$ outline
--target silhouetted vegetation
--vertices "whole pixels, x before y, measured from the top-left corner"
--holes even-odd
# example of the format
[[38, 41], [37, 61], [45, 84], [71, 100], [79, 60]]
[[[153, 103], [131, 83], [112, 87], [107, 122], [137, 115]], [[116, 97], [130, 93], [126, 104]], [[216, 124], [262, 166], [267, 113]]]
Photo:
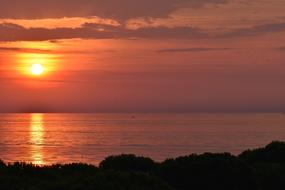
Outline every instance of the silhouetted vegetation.
[[251, 168], [246, 164], [237, 158], [229, 154], [211, 154], [207, 153], [202, 155], [194, 155], [182, 157], [175, 159], [170, 159], [165, 161], [159, 165], [159, 167], [155, 173], [170, 184], [172, 186], [178, 189], [202, 189], [209, 190], [214, 189], [225, 190], [234, 189], [253, 190], [257, 188], [252, 172]]
[[255, 177], [258, 182], [260, 189], [269, 190], [279, 190], [284, 189], [285, 185], [285, 142], [273, 142], [263, 148], [260, 148], [252, 150], [248, 150], [239, 155], [239, 159], [243, 160], [250, 164], [253, 169]]
[[248, 162], [255, 163], [259, 162], [274, 163], [284, 163], [285, 161], [285, 142], [280, 142], [276, 141], [271, 143], [265, 147], [252, 150], [248, 150], [239, 155], [240, 158]]
[[98, 167], [86, 164], [72, 164], [44, 166], [42, 167], [30, 164], [17, 162], [10, 165], [0, 161], [0, 189], [6, 190], [107, 190], [208, 190], [280, 190], [285, 188], [285, 142], [273, 142], [263, 148], [245, 151], [238, 156], [234, 156], [228, 153], [216, 154], [207, 153], [199, 155], [194, 154], [174, 159], [168, 159], [160, 163], [155, 162], [149, 158], [127, 155], [111, 156], [102, 161]]
[[142, 173], [130, 172], [108, 171], [99, 169], [91, 165], [81, 164], [56, 165], [40, 167], [30, 164], [20, 163], [16, 163], [12, 164], [4, 165], [0, 167], [0, 190], [18, 190], [22, 189], [29, 190], [102, 190], [144, 190], [148, 189], [155, 190], [166, 190], [171, 189], [167, 184], [157, 177]]
[[134, 155], [122, 155], [120, 156], [112, 156], [108, 157], [100, 163], [99, 167], [103, 169], [121, 171], [129, 171], [144, 172], [148, 172], [152, 170], [155, 166], [155, 162], [152, 159], [143, 157], [138, 157]]

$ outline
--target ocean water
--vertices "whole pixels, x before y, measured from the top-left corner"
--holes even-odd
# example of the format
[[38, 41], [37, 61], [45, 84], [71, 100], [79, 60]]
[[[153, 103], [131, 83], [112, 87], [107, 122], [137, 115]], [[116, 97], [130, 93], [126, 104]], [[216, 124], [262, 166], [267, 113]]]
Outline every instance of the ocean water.
[[45, 164], [79, 162], [97, 164], [109, 155], [115, 155], [125, 153], [129, 153], [146, 156], [158, 161], [183, 155], [188, 155], [193, 153], [214, 152], [230, 152], [237, 155], [246, 149], [264, 146], [274, 140], [285, 141], [285, 114], [267, 114], [263, 113], [261, 114], [0, 114], [0, 158], [7, 162], [21, 161], [30, 162], [36, 164]]

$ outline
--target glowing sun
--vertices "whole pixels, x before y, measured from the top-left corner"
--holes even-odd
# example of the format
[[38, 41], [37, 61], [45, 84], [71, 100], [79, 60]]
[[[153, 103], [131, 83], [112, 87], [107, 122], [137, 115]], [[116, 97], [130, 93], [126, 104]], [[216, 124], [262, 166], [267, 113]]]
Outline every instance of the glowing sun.
[[33, 64], [31, 67], [31, 73], [34, 75], [41, 75], [44, 71], [44, 67], [40, 64]]

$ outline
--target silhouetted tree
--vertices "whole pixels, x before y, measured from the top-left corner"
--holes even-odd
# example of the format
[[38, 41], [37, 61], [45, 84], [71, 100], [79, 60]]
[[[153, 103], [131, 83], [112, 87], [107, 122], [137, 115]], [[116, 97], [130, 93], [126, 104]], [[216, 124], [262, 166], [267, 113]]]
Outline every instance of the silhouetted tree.
[[239, 158], [247, 162], [251, 165], [254, 170], [256, 179], [259, 183], [260, 189], [265, 190], [283, 190], [285, 186], [285, 142], [280, 142], [276, 141], [271, 143], [265, 147], [252, 150], [248, 150], [239, 155]]
[[162, 163], [160, 165], [156, 171], [156, 175], [158, 175], [172, 186], [178, 189], [185, 190], [194, 189], [211, 190], [215, 189], [222, 190], [253, 190], [257, 189], [257, 187], [250, 168], [244, 163], [235, 157], [229, 154], [213, 154], [207, 153], [202, 155], [193, 155], [182, 157], [175, 159], [169, 159]]
[[18, 163], [11, 164], [4, 168], [0, 168], [0, 189], [7, 190], [59, 190], [57, 189], [64, 190], [171, 190], [171, 188], [162, 180], [157, 177], [148, 175], [143, 173], [109, 171], [100, 170], [96, 167], [84, 164], [53, 165], [41, 167], [30, 164], [21, 163], [17, 162]]
[[281, 142], [275, 141], [265, 147], [252, 150], [248, 150], [239, 155], [240, 156], [238, 157], [247, 162], [252, 162], [250, 163], [257, 162], [264, 162], [281, 163], [285, 163], [285, 142]]
[[136, 156], [131, 154], [129, 155], [124, 154], [122, 155], [116, 156], [112, 156], [108, 157], [100, 163], [99, 167], [103, 169], [109, 170], [124, 171], [133, 171], [148, 172], [152, 170], [155, 166], [156, 165], [154, 161], [149, 158], [141, 157]]
[[237, 157], [227, 153], [219, 154], [206, 153], [201, 155], [193, 155], [181, 157], [174, 159], [168, 159], [161, 163], [156, 163], [149, 158], [128, 155], [110, 156], [101, 162], [99, 168], [92, 165], [79, 163], [71, 164], [59, 164], [48, 166], [38, 166], [21, 162], [6, 164], [0, 160], [0, 189], [7, 190], [64, 190], [171, 190], [250, 190], [283, 190], [285, 186], [285, 142], [273, 142], [263, 148], [245, 151]]

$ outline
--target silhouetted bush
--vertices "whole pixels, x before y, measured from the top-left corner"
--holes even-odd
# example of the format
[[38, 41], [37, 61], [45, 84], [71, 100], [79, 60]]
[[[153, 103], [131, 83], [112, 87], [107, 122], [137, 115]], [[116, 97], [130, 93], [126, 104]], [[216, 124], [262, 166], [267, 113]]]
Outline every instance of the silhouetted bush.
[[96, 167], [84, 164], [79, 164], [57, 165], [41, 167], [30, 164], [21, 163], [9, 164], [6, 168], [0, 169], [0, 189], [7, 190], [60, 190], [131, 190], [170, 190], [171, 188], [162, 180], [157, 177], [148, 175], [143, 173], [126, 172], [106, 171], [100, 170]]
[[207, 153], [202, 155], [193, 155], [182, 157], [175, 159], [169, 159], [162, 163], [161, 163], [156, 172], [156, 174], [166, 181], [172, 186], [178, 189], [184, 190], [195, 189], [211, 190], [215, 189], [224, 190], [253, 190], [257, 189], [257, 188], [251, 169], [244, 163], [235, 157], [229, 154], [213, 154]]
[[142, 173], [127, 172], [123, 172], [105, 171], [106, 172], [101, 172], [96, 175], [92, 176], [89, 177], [85, 179], [85, 183], [81, 183], [81, 185], [78, 185], [76, 189], [80, 190], [83, 189], [90, 189], [117, 190], [169, 190], [171, 189], [165, 182], [160, 179], [156, 177], [147, 175]]
[[36, 165], [19, 162], [7, 164], [0, 160], [0, 190], [86, 190], [184, 190], [283, 190], [285, 186], [285, 142], [273, 142], [263, 148], [245, 151], [237, 157], [227, 153], [219, 154], [206, 153], [201, 155], [193, 155], [181, 157], [174, 159], [168, 159], [161, 163], [156, 163], [149, 158], [127, 155], [111, 156], [102, 161], [98, 168], [92, 165], [84, 164], [59, 164], [41, 167]]
[[250, 163], [257, 162], [266, 162], [281, 163], [285, 163], [285, 142], [281, 142], [275, 141], [266, 146], [267, 147], [252, 150], [248, 150], [239, 155], [239, 158], [248, 162], [252, 162]]
[[254, 169], [256, 179], [261, 190], [283, 190], [285, 186], [285, 165], [283, 164], [262, 163], [261, 163], [256, 163], [252, 165]]
[[285, 143], [276, 141], [271, 143], [265, 147], [246, 151], [239, 155], [239, 158], [247, 162], [251, 165], [254, 170], [256, 179], [258, 181], [260, 189], [265, 190], [279, 190], [284, 189], [285, 185]]
[[108, 157], [100, 163], [99, 167], [103, 169], [109, 170], [124, 171], [135, 171], [148, 172], [152, 170], [155, 166], [156, 165], [154, 161], [149, 158], [142, 157], [138, 157], [134, 155], [128, 155], [125, 154], [117, 156], [112, 156]]

